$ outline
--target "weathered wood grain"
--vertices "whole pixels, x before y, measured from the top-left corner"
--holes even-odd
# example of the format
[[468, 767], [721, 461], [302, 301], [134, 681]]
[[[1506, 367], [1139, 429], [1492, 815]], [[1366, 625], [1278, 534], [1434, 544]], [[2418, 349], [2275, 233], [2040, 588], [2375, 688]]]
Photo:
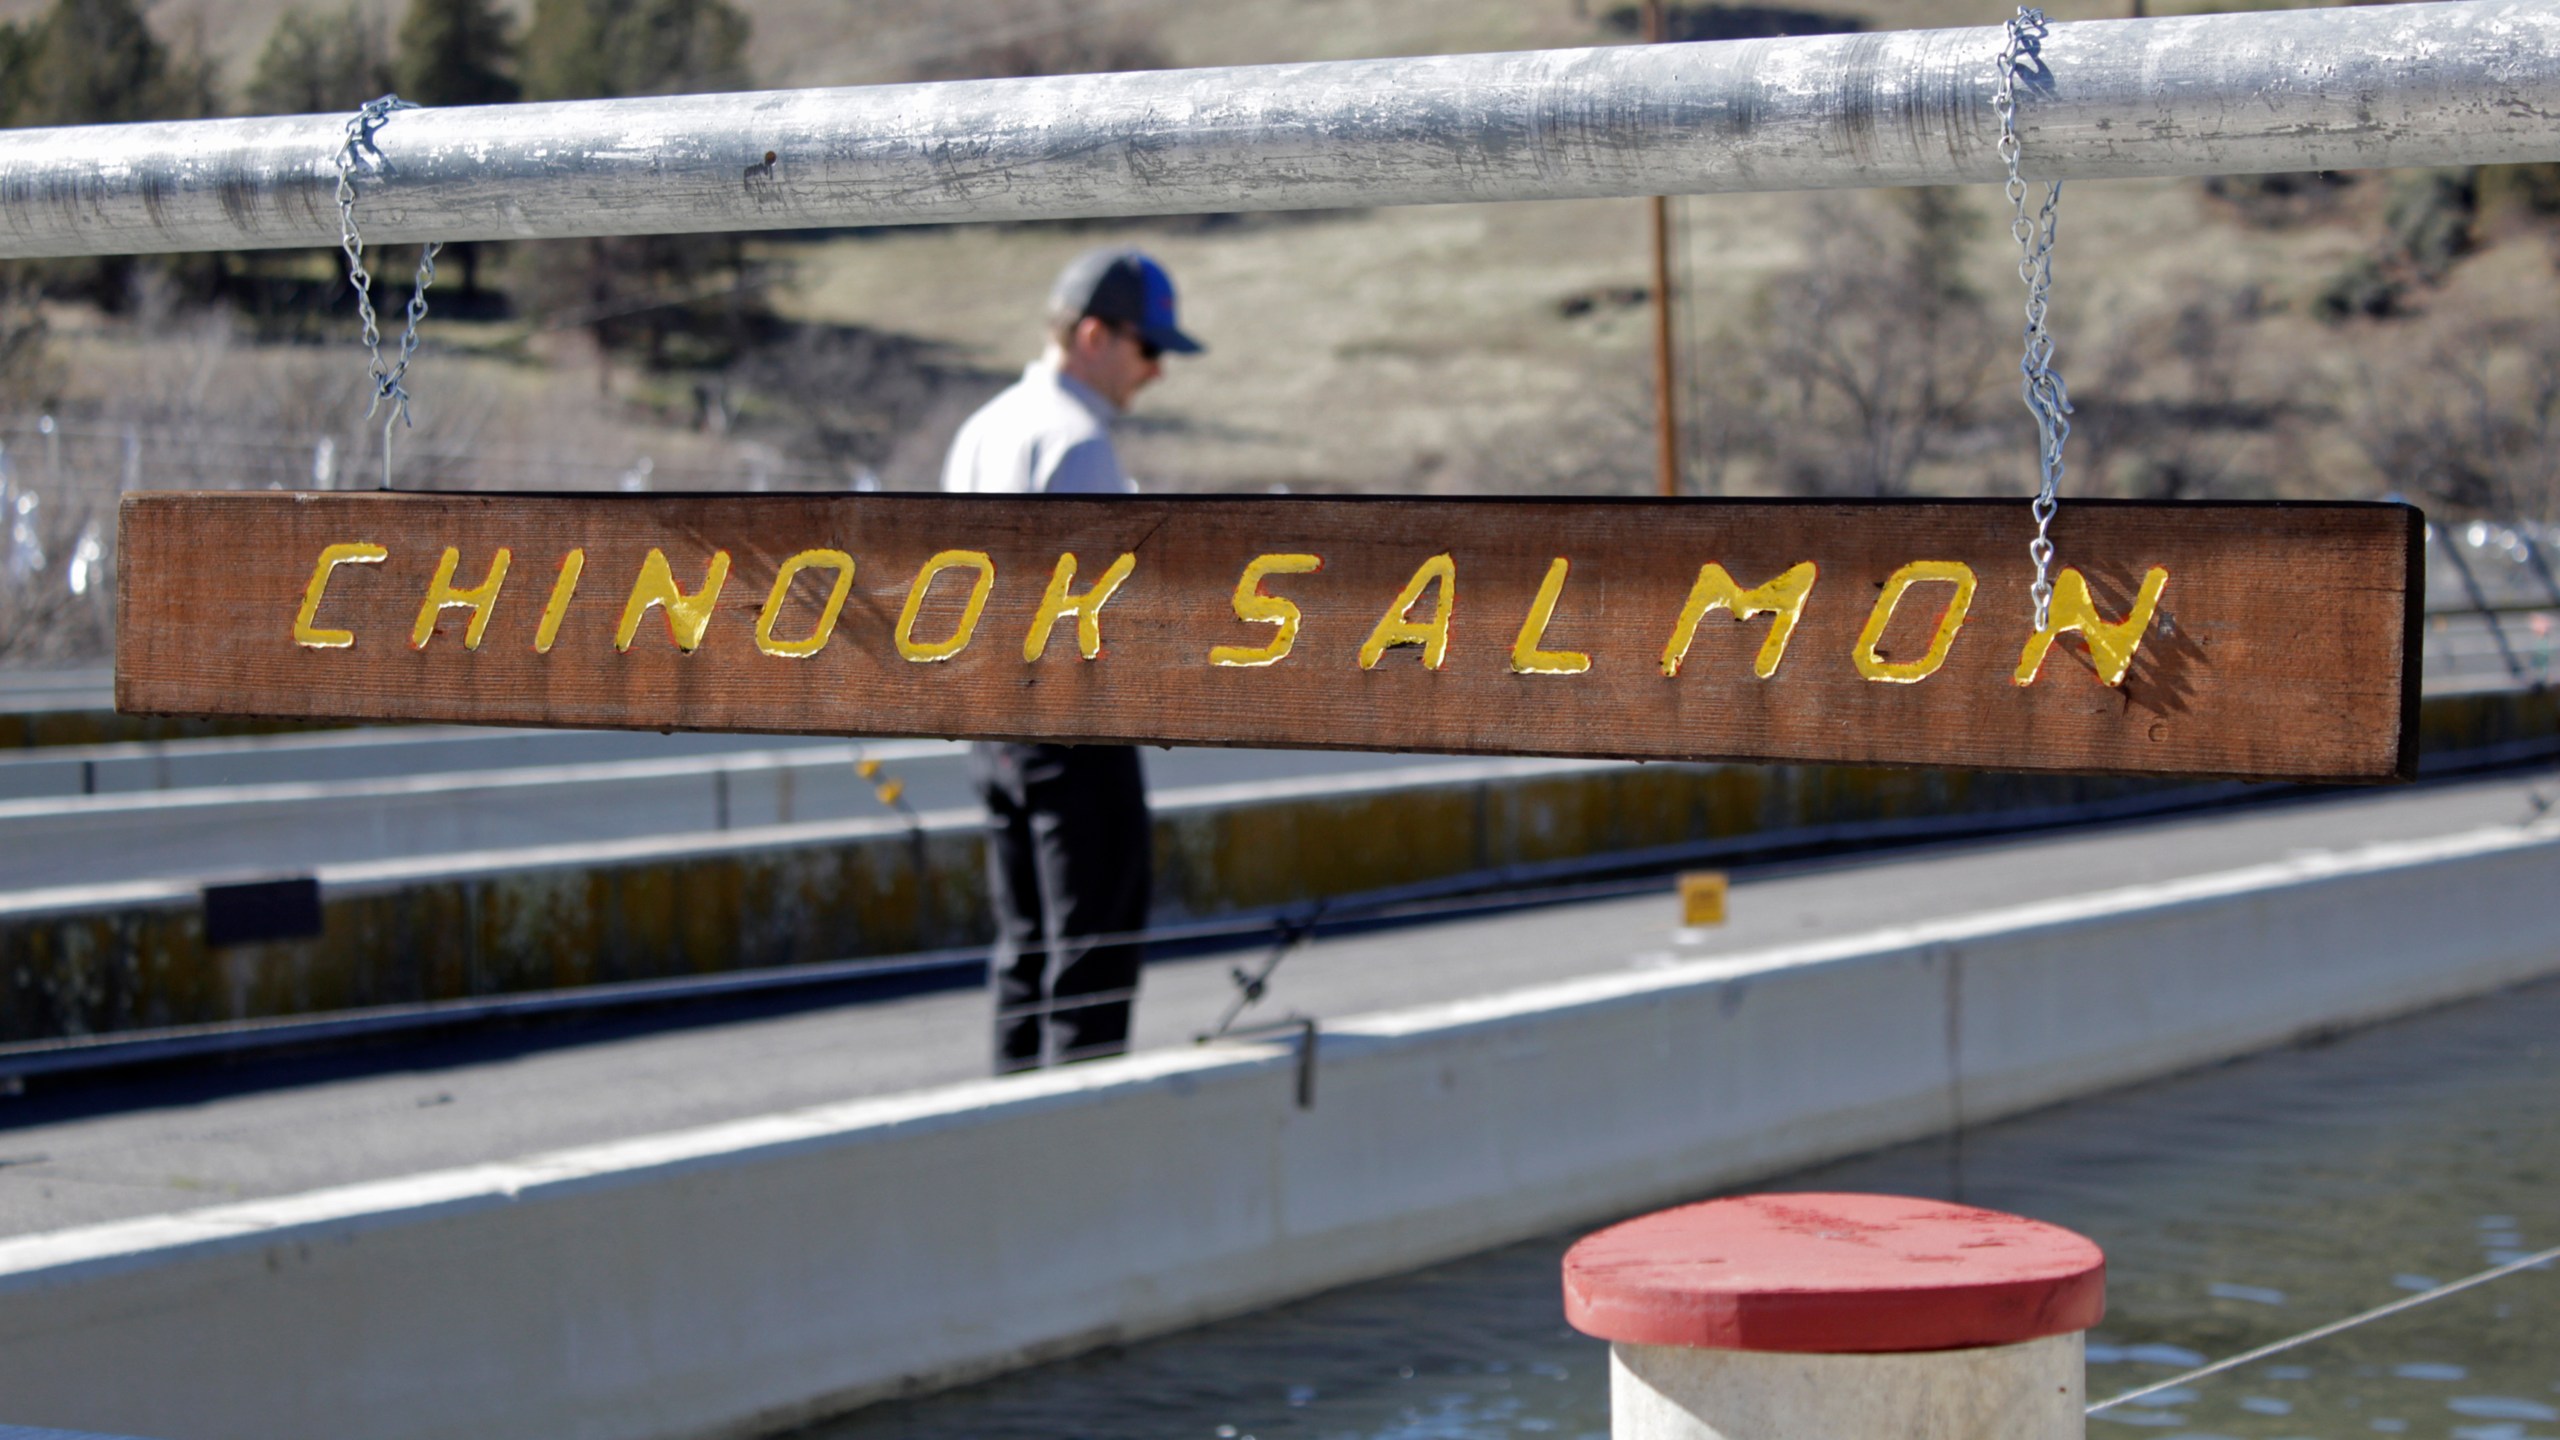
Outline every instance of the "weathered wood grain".
[[[118, 705], [125, 711], [340, 719], [1880, 764], [2379, 782], [2413, 773], [2421, 516], [2399, 505], [2065, 503], [2054, 536], [2106, 621], [2124, 618], [2154, 568], [2166, 577], [2121, 684], [2103, 684], [2082, 635], [2061, 634], [2032, 684], [2015, 682], [2031, 632], [2025, 503], [1549, 500], [211, 493], [128, 496], [120, 519]], [[1966, 567], [1977, 589], [1939, 669], [1915, 681], [1872, 679], [1852, 660], [1891, 576], [1913, 561]], [[902, 656], [895, 635], [921, 565], [949, 550], [983, 552], [995, 574], [968, 646], [943, 661]], [[757, 633], [780, 567], [812, 549], [855, 562], [838, 623], [814, 655], [770, 654]], [[1703, 564], [1750, 588], [1812, 563], [1799, 621], [1766, 679], [1773, 616], [1705, 615], [1677, 676], [1664, 675], [1663, 651]], [[717, 551], [730, 570], [689, 654], [662, 606], [642, 614], [627, 652], [615, 636], [653, 548], [681, 593], [698, 594]], [[1065, 553], [1080, 595], [1127, 554], [1128, 576], [1098, 612], [1098, 655], [1082, 658], [1076, 618], [1059, 620], [1036, 661], [1024, 640]], [[1869, 670], [1918, 665], [1955, 582], [1913, 583], [1875, 641]], [[451, 586], [480, 586], [500, 546], [512, 555], [477, 649], [465, 648], [474, 610], [442, 608], [421, 648], [412, 633], [447, 546], [458, 551]], [[1238, 578], [1259, 555], [1291, 555], [1260, 586], [1303, 613], [1292, 649], [1267, 665], [1212, 663], [1271, 643], [1280, 626], [1238, 618]], [[1410, 610], [1417, 627], [1451, 605], [1441, 667], [1418, 642], [1360, 654], [1427, 562], [1445, 554], [1455, 589], [1431, 581]], [[766, 631], [775, 650], [813, 637], [835, 573], [804, 567]], [[975, 571], [945, 572], [916, 609], [915, 648], [952, 637]], [[1558, 559], [1569, 562], [1533, 667], [1581, 673], [1520, 673], [1521, 629]], [[300, 642], [296, 622], [323, 548], [356, 543], [386, 554], [336, 566]], [[584, 562], [547, 654], [535, 643], [566, 554]]]

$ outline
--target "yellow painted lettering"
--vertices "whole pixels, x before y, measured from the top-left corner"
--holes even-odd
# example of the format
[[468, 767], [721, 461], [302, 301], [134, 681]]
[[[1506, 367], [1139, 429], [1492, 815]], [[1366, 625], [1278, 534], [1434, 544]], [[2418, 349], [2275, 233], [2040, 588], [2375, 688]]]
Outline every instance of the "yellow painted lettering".
[[1072, 553], [1061, 554], [1022, 648], [1025, 662], [1038, 661], [1057, 622], [1072, 616], [1077, 621], [1077, 644], [1083, 660], [1096, 659], [1103, 649], [1098, 617], [1103, 606], [1134, 570], [1135, 556], [1126, 552], [1117, 558], [1088, 592], [1073, 596], [1068, 589], [1076, 573], [1077, 559]]
[[1763, 680], [1771, 678], [1779, 667], [1792, 634], [1800, 620], [1817, 576], [1817, 565], [1809, 561], [1794, 566], [1763, 585], [1746, 590], [1740, 587], [1719, 563], [1702, 565], [1661, 657], [1661, 672], [1667, 677], [1677, 677], [1705, 615], [1719, 608], [1729, 611], [1736, 622], [1744, 622], [1768, 613], [1776, 616], [1754, 660], [1754, 673]]
[[[1422, 645], [1424, 666], [1433, 670], [1441, 668], [1446, 656], [1455, 596], [1454, 560], [1445, 552], [1426, 560], [1401, 590], [1359, 651], [1360, 669], [1374, 669], [1387, 649], [1405, 645]], [[1438, 586], [1438, 597], [1433, 618], [1426, 622], [1414, 622], [1409, 615], [1426, 588]]]
[[1562, 592], [1569, 570], [1569, 561], [1564, 556], [1553, 559], [1512, 647], [1510, 665], [1515, 674], [1578, 674], [1589, 670], [1591, 661], [1586, 653], [1569, 651], [1548, 651], [1540, 648]]
[[[815, 655], [826, 645], [837, 623], [855, 576], [855, 561], [845, 552], [832, 549], [811, 549], [793, 555], [781, 566], [755, 628], [758, 649], [768, 656], [804, 659]], [[794, 579], [808, 568], [827, 568], [836, 574], [812, 634], [799, 641], [776, 640], [772, 630], [787, 599]]]
[[2078, 569], [2065, 568], [2055, 585], [2046, 626], [2028, 639], [2013, 679], [2019, 687], [2033, 684], [2052, 645], [2063, 632], [2079, 631], [2102, 684], [2112, 687], [2122, 683], [2143, 635], [2147, 632], [2168, 579], [2166, 568], [2155, 566], [2148, 569], [2129, 614], [2120, 622], [2108, 622], [2097, 612], [2084, 577]]
[[[949, 550], [937, 553], [924, 563], [912, 584], [893, 635], [898, 652], [910, 662], [925, 663], [946, 661], [957, 655], [970, 643], [990, 593], [996, 569], [985, 552]], [[918, 642], [913, 637], [913, 629], [930, 588], [941, 572], [961, 568], [974, 569], [977, 575], [954, 634], [940, 642]]]
[[[1961, 562], [1915, 561], [1902, 567], [1887, 579], [1859, 638], [1852, 657], [1857, 672], [1868, 680], [1889, 683], [1915, 683], [1936, 672], [1944, 663], [1967, 614], [1977, 584], [1974, 572]], [[1938, 618], [1927, 652], [1918, 661], [1898, 662], [1886, 661], [1877, 648], [1904, 593], [1917, 583], [1950, 582], [1956, 589]]]
[[1268, 575], [1305, 574], [1321, 571], [1321, 558], [1310, 554], [1276, 553], [1256, 556], [1245, 568], [1234, 591], [1232, 604], [1236, 617], [1245, 622], [1277, 625], [1279, 631], [1262, 647], [1214, 646], [1209, 655], [1213, 665], [1236, 667], [1259, 667], [1274, 664], [1291, 652], [1302, 621], [1302, 613], [1292, 601], [1269, 595], [1262, 587]]
[[334, 569], [343, 564], [372, 564], [384, 562], [388, 553], [382, 546], [366, 543], [331, 544], [322, 549], [308, 580], [293, 628], [293, 636], [297, 643], [310, 648], [346, 648], [353, 644], [354, 637], [350, 631], [319, 628], [316, 623], [318, 610]]
[[584, 553], [582, 548], [572, 548], [562, 559], [555, 582], [538, 624], [534, 647], [536, 654], [547, 654], [552, 649], [583, 571]]
[[616, 634], [616, 650], [626, 653], [634, 643], [642, 616], [652, 607], [662, 607], [670, 638], [682, 652], [689, 653], [699, 647], [732, 563], [727, 551], [715, 551], [699, 589], [689, 597], [679, 589], [663, 551], [653, 547], [648, 553], [625, 607]]
[[423, 649], [431, 639], [443, 608], [465, 608], [472, 612], [465, 628], [463, 645], [467, 651], [476, 651], [480, 646], [511, 560], [511, 551], [503, 546], [497, 549], [481, 585], [466, 589], [456, 587], [452, 582], [461, 557], [458, 548], [445, 547], [413, 628], [412, 649]]

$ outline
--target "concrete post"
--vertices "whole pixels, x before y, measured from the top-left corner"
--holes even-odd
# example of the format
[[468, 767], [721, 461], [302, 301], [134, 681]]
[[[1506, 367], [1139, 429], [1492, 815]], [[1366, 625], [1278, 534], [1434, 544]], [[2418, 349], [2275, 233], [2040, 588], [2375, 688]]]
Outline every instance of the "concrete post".
[[2094, 1243], [2061, 1228], [1989, 1210], [1907, 1197], [1810, 1194], [1739, 1197], [1662, 1211], [1586, 1236], [1564, 1258], [1566, 1314], [1578, 1330], [1612, 1342], [1613, 1440], [2083, 1440], [2085, 1392], [2082, 1333], [2103, 1316], [2104, 1258]]

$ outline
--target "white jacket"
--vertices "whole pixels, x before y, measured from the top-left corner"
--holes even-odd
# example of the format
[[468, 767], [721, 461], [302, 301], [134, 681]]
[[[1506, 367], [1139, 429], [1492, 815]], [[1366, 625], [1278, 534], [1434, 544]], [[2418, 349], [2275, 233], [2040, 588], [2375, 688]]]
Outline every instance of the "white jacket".
[[1109, 432], [1115, 409], [1099, 393], [1041, 360], [1026, 367], [1022, 379], [993, 398], [966, 421], [956, 435], [944, 467], [942, 489], [960, 493], [1134, 493], [1136, 487], [1121, 468]]

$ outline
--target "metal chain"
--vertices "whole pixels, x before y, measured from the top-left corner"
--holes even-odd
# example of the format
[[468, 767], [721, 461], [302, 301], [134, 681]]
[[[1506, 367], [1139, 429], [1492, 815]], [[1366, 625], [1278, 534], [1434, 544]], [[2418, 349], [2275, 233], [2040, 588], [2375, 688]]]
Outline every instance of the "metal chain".
[[2072, 409], [2062, 377], [2051, 366], [2055, 343], [2046, 321], [2062, 182], [2049, 182], [2040, 211], [2031, 217], [2027, 203], [2028, 187], [2020, 172], [2021, 148], [2016, 128], [2017, 80], [2022, 72], [2051, 81], [2039, 49], [2050, 28], [2042, 9], [2022, 5], [2008, 24], [1993, 107], [2001, 122], [1998, 150], [2007, 170], [2006, 193], [2014, 212], [2011, 231], [2022, 252], [2018, 272], [2027, 292], [2021, 371], [2023, 400], [2038, 426], [2040, 486], [2030, 508], [2037, 528], [2028, 550], [2035, 568], [2031, 592], [2035, 628], [2040, 633], [2048, 626], [2053, 589], [2050, 574], [2055, 552], [2049, 530], [2058, 506], [2058, 487], [2064, 471], [2063, 451], [2069, 432]]
[[387, 399], [393, 406], [383, 425], [383, 489], [391, 489], [392, 428], [412, 425], [404, 379], [419, 345], [418, 326], [428, 313], [426, 295], [435, 278], [435, 261], [443, 242], [428, 243], [423, 249], [407, 309], [396, 362], [385, 363], [371, 289], [372, 276], [363, 263], [364, 244], [355, 216], [357, 195], [353, 178], [359, 166], [379, 173], [387, 163], [374, 137], [395, 111], [421, 108], [389, 93], [361, 106], [345, 127], [346, 140], [336, 158], [338, 181], [336, 195], [342, 222], [342, 247], [348, 259], [350, 281], [358, 301], [362, 340], [369, 352], [369, 371], [373, 392], [365, 418], [372, 419]]

